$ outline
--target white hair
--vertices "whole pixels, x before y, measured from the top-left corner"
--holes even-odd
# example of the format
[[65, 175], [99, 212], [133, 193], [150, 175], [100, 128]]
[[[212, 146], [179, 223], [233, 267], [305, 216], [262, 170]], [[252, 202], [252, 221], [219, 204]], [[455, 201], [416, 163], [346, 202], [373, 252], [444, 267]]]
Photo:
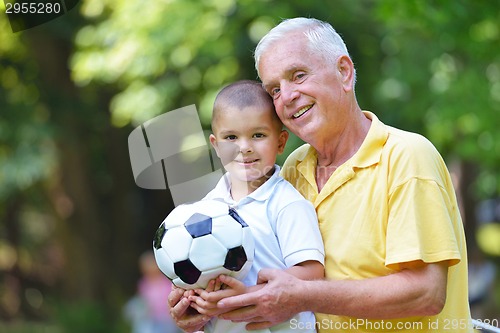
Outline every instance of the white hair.
[[269, 31], [259, 42], [254, 53], [255, 67], [260, 78], [259, 69], [258, 70], [261, 55], [271, 46], [276, 42], [282, 39], [286, 34], [297, 31], [302, 31], [308, 41], [307, 45], [311, 52], [321, 55], [326, 62], [334, 64], [338, 57], [345, 55], [350, 58], [346, 45], [341, 37], [329, 23], [317, 19], [311, 18], [297, 17], [299, 18], [286, 19]]

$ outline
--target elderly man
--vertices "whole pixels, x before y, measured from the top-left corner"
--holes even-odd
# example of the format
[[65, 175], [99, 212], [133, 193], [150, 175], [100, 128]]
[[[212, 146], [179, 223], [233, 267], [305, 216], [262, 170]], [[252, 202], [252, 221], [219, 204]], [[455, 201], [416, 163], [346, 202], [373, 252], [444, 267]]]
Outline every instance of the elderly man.
[[[301, 311], [315, 311], [318, 332], [364, 332], [385, 331], [412, 332], [473, 332], [468, 302], [467, 281], [467, 262], [464, 232], [451, 179], [442, 158], [430, 142], [420, 135], [403, 131], [383, 124], [373, 113], [361, 110], [354, 95], [355, 69], [344, 42], [330, 24], [314, 19], [297, 18], [283, 21], [262, 38], [255, 51], [256, 67], [264, 87], [273, 99], [277, 114], [287, 128], [307, 143], [289, 156], [282, 170], [283, 175], [315, 206], [325, 247], [325, 280], [303, 281], [277, 270], [261, 270], [258, 281], [266, 285], [258, 291], [220, 299], [221, 293], [207, 293], [207, 301], [216, 302], [222, 318], [249, 322], [247, 329], [265, 328], [286, 320]], [[189, 300], [180, 300], [180, 290], [169, 296], [172, 313], [181, 327], [191, 331], [202, 327], [207, 315], [188, 316]], [[223, 277], [221, 281], [230, 287], [238, 284], [234, 279]]]

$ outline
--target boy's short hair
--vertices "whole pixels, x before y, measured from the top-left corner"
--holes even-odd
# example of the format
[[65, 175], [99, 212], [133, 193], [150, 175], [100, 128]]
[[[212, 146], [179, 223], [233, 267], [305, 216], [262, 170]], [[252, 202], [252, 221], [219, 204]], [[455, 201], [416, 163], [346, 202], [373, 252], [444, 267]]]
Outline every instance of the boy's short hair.
[[214, 102], [212, 117], [212, 129], [213, 129], [215, 121], [223, 109], [229, 107], [234, 107], [239, 109], [243, 109], [250, 106], [256, 106], [265, 109], [272, 110], [273, 121], [274, 120], [281, 125], [282, 124], [275, 111], [273, 101], [270, 95], [265, 90], [260, 82], [251, 80], [241, 80], [230, 84], [222, 88], [217, 95]]

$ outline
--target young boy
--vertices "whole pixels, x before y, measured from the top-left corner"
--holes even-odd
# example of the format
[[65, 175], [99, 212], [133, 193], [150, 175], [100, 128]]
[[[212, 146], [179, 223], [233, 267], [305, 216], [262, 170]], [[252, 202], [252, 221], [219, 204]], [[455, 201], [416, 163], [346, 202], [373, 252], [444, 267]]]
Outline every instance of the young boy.
[[[227, 172], [206, 198], [221, 200], [236, 209], [238, 213], [251, 228], [256, 246], [253, 266], [239, 288], [219, 291], [226, 296], [245, 292], [246, 287], [257, 288], [257, 275], [260, 269], [265, 268], [285, 269], [290, 273], [302, 279], [322, 279], [324, 275], [324, 250], [315, 211], [311, 203], [303, 198], [289, 183], [279, 176], [280, 167], [275, 164], [277, 154], [283, 153], [288, 136], [274, 110], [272, 99], [258, 82], [245, 80], [236, 82], [223, 88], [216, 97], [213, 109], [211, 143]], [[298, 314], [289, 321], [258, 332], [315, 332], [315, 319], [313, 313], [306, 312]], [[206, 290], [197, 290], [195, 295], [190, 296], [191, 306], [203, 314], [216, 314], [216, 306], [204, 299], [209, 293], [220, 288], [220, 279], [209, 284]], [[214, 317], [205, 326], [205, 332], [245, 332], [245, 323], [235, 323]]]

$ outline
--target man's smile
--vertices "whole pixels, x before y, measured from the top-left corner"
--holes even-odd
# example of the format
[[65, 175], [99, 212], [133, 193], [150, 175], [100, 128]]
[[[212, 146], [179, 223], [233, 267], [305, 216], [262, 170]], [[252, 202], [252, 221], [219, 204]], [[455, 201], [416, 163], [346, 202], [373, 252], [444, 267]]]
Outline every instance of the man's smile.
[[299, 111], [294, 114], [293, 113], [293, 118], [295, 118], [295, 119], [300, 117], [301, 116], [314, 106], [314, 104], [310, 104], [312, 105], [309, 105], [302, 107]]

